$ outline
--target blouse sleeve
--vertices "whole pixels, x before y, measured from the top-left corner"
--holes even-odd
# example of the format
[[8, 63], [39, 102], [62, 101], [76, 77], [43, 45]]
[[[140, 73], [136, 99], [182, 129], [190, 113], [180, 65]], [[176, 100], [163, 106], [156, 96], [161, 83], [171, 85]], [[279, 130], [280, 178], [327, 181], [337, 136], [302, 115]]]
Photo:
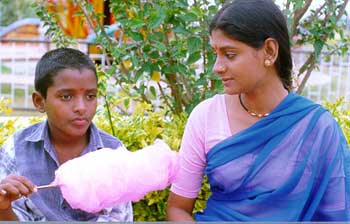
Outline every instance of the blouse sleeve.
[[206, 165], [205, 146], [205, 141], [206, 119], [209, 103], [208, 99], [199, 104], [192, 112], [188, 119], [185, 129], [180, 150], [180, 168], [178, 177], [171, 187], [172, 192], [184, 197], [191, 198], [196, 198], [200, 189], [203, 178], [204, 170]]

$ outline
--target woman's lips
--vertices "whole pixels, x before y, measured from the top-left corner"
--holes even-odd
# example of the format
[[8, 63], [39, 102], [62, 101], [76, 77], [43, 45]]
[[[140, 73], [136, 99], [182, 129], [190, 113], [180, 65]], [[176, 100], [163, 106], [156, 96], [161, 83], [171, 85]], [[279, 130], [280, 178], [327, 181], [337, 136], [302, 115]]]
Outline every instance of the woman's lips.
[[235, 79], [228, 78], [226, 79], [222, 79], [222, 82], [225, 87], [226, 85], [226, 87], [231, 85], [234, 80]]

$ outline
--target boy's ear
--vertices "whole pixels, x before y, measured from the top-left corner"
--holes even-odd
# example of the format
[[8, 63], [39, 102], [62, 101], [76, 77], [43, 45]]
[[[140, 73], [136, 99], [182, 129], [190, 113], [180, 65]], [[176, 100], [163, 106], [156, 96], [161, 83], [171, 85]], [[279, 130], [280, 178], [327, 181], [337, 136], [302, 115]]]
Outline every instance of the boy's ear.
[[44, 98], [39, 92], [35, 91], [32, 94], [32, 100], [35, 107], [39, 112], [44, 113], [45, 111], [44, 105], [45, 104], [44, 99]]

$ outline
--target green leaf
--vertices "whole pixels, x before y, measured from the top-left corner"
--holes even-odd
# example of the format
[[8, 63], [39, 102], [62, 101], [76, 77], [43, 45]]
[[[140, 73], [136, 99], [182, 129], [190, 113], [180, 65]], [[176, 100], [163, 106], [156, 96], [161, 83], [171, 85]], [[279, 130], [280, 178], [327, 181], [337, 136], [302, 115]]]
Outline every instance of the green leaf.
[[142, 34], [135, 32], [131, 32], [129, 33], [132, 39], [136, 41], [143, 41], [143, 37]]
[[155, 98], [157, 94], [156, 95], [156, 90], [154, 86], [150, 86], [149, 90], [150, 88], [150, 91]]
[[181, 26], [178, 26], [176, 27], [172, 30], [174, 33], [188, 35], [186, 34], [190, 34], [190, 32], [188, 30]]
[[325, 43], [324, 42], [320, 40], [316, 40], [313, 45], [313, 46], [315, 50], [315, 56], [316, 60], [318, 60], [323, 47]]
[[186, 63], [188, 64], [192, 64], [197, 61], [201, 58], [200, 52], [195, 52], [191, 54], [190, 54], [188, 58]]
[[112, 67], [109, 67], [106, 73], [110, 75], [112, 75], [116, 73], [116, 67], [114, 66], [110, 66]]
[[149, 73], [151, 72], [151, 63], [149, 62], [145, 63], [144, 63], [141, 68], [142, 71]]
[[181, 74], [186, 75], [187, 73], [187, 66], [186, 66], [183, 64], [178, 64], [177, 67], [178, 72]]
[[73, 17], [83, 15], [85, 14], [81, 11], [78, 11], [73, 13]]
[[135, 76], [134, 79], [135, 84], [143, 74], [143, 70], [141, 69], [137, 71]]
[[38, 12], [37, 10], [36, 15], [41, 18], [42, 17], [44, 16], [43, 12], [39, 11]]
[[171, 66], [166, 66], [162, 68], [162, 72], [168, 74], [173, 74], [177, 72], [177, 66], [175, 65], [169, 65]]
[[191, 55], [194, 52], [199, 51], [201, 46], [202, 41], [200, 41], [202, 40], [198, 37], [193, 36], [191, 37], [187, 40], [188, 51]]
[[296, 9], [300, 9], [304, 4], [304, 0], [295, 0], [294, 3], [294, 8]]
[[128, 108], [130, 104], [130, 98], [125, 98], [123, 102], [123, 103], [126, 109], [127, 108]]
[[165, 44], [160, 42], [156, 42], [153, 46], [159, 51], [161, 52], [165, 52], [167, 50]]
[[152, 14], [152, 15], [150, 19], [150, 28], [153, 29], [159, 26], [163, 23], [166, 17], [166, 9], [164, 8], [160, 8], [160, 9], [155, 12], [157, 13]]
[[128, 25], [130, 29], [136, 30], [144, 26], [145, 24], [143, 20], [137, 18], [133, 18], [133, 19], [129, 21], [127, 25]]
[[198, 16], [194, 13], [192, 12], [187, 12], [186, 14], [182, 16], [183, 19], [188, 22], [195, 21], [196, 21]]
[[158, 59], [160, 56], [158, 51], [153, 51], [148, 54], [150, 58], [154, 59]]

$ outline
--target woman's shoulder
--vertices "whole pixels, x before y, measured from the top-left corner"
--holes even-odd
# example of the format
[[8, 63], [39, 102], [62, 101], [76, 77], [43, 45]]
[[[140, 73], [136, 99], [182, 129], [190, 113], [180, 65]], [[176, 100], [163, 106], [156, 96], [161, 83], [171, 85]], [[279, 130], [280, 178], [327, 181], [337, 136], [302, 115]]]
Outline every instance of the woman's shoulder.
[[195, 113], [193, 114], [201, 113], [199, 114], [207, 113], [213, 110], [213, 109], [218, 110], [218, 109], [220, 110], [225, 104], [225, 98], [223, 94], [217, 94], [201, 102], [195, 107], [191, 113], [191, 114]]
[[209, 120], [215, 120], [211, 118], [220, 117], [222, 117], [220, 113], [222, 113], [225, 104], [224, 100], [224, 95], [220, 94], [217, 94], [212, 97], [205, 100], [199, 103], [192, 111], [189, 117], [188, 121], [189, 123], [198, 124], [206, 124], [209, 118]]

